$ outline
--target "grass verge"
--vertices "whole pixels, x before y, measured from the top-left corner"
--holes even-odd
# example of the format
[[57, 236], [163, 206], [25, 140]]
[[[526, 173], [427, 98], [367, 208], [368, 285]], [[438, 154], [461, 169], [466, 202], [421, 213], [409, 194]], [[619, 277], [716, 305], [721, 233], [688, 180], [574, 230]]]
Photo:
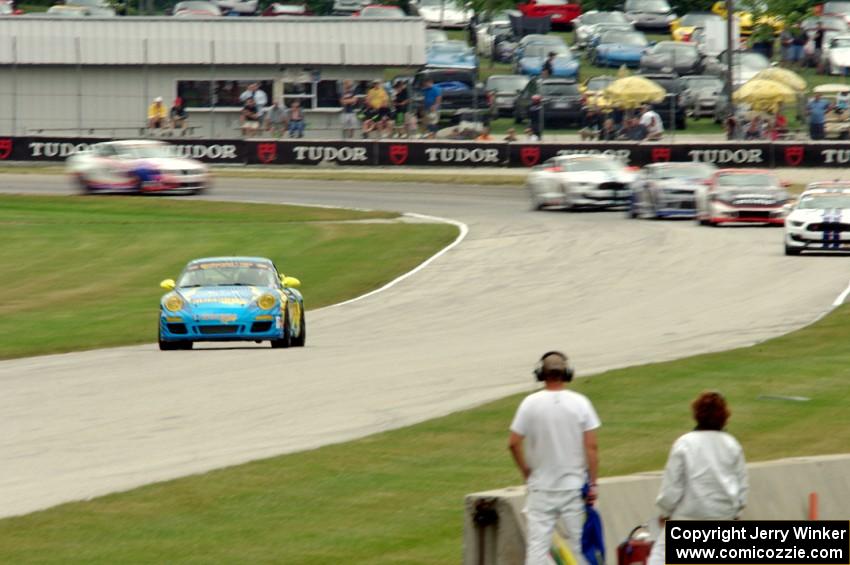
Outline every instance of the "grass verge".
[[[68, 504], [30, 515], [0, 521], [0, 563], [100, 563], [271, 562], [302, 564], [339, 562], [376, 564], [405, 563], [418, 564], [457, 563], [461, 552], [462, 502], [465, 493], [517, 483], [519, 478], [506, 451], [507, 427], [521, 396], [515, 396], [426, 423], [312, 451], [283, 456], [146, 487], [86, 502]], [[792, 456], [844, 452], [850, 444], [850, 389], [846, 386], [850, 370], [850, 306], [843, 307], [812, 326], [754, 347], [614, 371], [578, 381], [572, 386], [592, 399], [603, 421], [600, 436], [602, 474], [608, 476], [661, 468], [673, 438], [693, 427], [687, 404], [700, 391], [711, 387], [725, 392], [733, 411], [729, 430], [739, 438], [750, 461]], [[810, 397], [806, 403], [766, 399], [763, 394]]]
[[6, 297], [0, 306], [0, 358], [5, 358], [154, 341], [161, 279], [175, 277], [186, 262], [196, 257], [218, 255], [256, 255], [271, 257], [282, 271], [301, 278], [308, 309], [341, 301], [372, 289], [409, 270], [453, 240], [458, 230], [452, 226], [435, 224], [369, 223], [331, 223], [341, 221], [397, 218], [394, 213], [285, 206], [137, 198], [0, 196], [0, 231], [4, 239], [0, 251], [0, 285]]

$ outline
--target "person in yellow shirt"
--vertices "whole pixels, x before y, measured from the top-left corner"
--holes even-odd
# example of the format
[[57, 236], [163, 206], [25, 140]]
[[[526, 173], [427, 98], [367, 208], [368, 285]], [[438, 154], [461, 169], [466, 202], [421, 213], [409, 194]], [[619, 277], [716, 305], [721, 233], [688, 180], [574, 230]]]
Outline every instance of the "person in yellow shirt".
[[367, 138], [372, 131], [377, 130], [380, 136], [385, 136], [388, 129], [392, 127], [389, 121], [390, 109], [390, 97], [380, 81], [374, 81], [371, 88], [367, 92], [365, 99], [365, 118], [363, 126], [363, 130], [364, 138]]
[[168, 110], [163, 103], [162, 97], [156, 97], [153, 103], [148, 108], [147, 116], [148, 120], [148, 128], [163, 128], [167, 126], [167, 122]]

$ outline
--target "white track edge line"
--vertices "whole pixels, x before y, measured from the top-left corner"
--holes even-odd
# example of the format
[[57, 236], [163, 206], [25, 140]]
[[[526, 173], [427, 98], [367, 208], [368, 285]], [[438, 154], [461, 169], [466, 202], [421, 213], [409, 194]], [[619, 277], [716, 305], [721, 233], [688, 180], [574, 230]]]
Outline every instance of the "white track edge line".
[[453, 225], [458, 228], [460, 232], [454, 241], [434, 254], [411, 270], [399, 276], [380, 287], [357, 297], [310, 311], [314, 312], [330, 308], [334, 308], [360, 301], [389, 289], [406, 279], [414, 275], [425, 268], [437, 259], [461, 243], [466, 237], [469, 232], [469, 228], [467, 224], [459, 221], [446, 218], [415, 213], [404, 213], [403, 216], [427, 220], [437, 223], [442, 223]]
[[833, 303], [832, 306], [835, 307], [842, 305], [850, 294], [850, 284], [848, 284], [844, 291], [839, 295]]

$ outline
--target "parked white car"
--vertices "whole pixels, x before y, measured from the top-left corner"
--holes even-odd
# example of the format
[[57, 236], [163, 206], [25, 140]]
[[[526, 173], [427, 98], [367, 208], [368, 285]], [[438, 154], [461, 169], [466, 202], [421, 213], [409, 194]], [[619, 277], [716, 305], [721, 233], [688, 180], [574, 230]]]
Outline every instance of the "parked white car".
[[474, 12], [461, 0], [418, 0], [415, 4], [419, 15], [424, 19], [428, 27], [434, 27], [458, 29], [467, 28]]
[[239, 14], [241, 16], [246, 16], [255, 15], [257, 12], [258, 4], [258, 0], [215, 0], [215, 2], [224, 14], [233, 13]]
[[785, 255], [799, 255], [804, 251], [850, 251], [850, 182], [834, 181], [811, 183], [791, 208], [785, 223]]
[[542, 164], [532, 169], [527, 178], [526, 185], [529, 190], [533, 207], [538, 210], [553, 207], [573, 210], [581, 208], [601, 209], [628, 206], [631, 199], [632, 187], [637, 175], [622, 162], [614, 157], [601, 154], [574, 154], [553, 157]]
[[825, 46], [823, 52], [822, 57], [826, 72], [835, 75], [843, 75], [846, 69], [850, 69], [850, 34], [843, 34], [833, 37], [825, 42]]
[[210, 179], [208, 167], [199, 161], [175, 156], [176, 146], [153, 140], [121, 140], [93, 144], [88, 150], [76, 153], [66, 160], [66, 170], [85, 193], [150, 193], [155, 192], [196, 194], [209, 187]]

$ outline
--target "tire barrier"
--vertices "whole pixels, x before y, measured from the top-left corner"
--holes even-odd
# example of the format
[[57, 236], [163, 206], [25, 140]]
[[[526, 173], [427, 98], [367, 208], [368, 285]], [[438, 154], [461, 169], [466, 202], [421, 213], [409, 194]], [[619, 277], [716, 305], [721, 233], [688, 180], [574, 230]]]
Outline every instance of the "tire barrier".
[[[543, 163], [554, 156], [568, 154], [606, 154], [614, 156], [633, 166], [669, 161], [688, 161], [712, 163], [720, 167], [850, 167], [850, 142], [765, 142], [657, 143], [606, 142], [572, 143], [537, 143], [465, 142], [415, 140], [346, 141], [260, 140], [193, 140], [160, 138], [173, 146], [175, 154], [215, 164], [286, 165], [308, 165], [331, 164], [344, 166], [421, 167], [506, 167], [529, 168]], [[107, 138], [75, 137], [0, 137], [0, 161], [63, 161], [69, 156]]]

